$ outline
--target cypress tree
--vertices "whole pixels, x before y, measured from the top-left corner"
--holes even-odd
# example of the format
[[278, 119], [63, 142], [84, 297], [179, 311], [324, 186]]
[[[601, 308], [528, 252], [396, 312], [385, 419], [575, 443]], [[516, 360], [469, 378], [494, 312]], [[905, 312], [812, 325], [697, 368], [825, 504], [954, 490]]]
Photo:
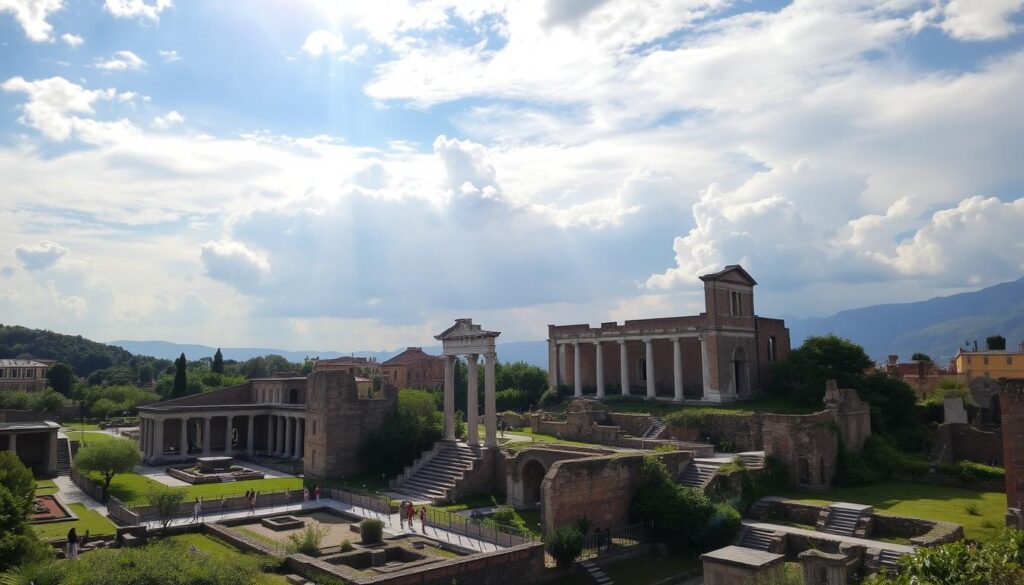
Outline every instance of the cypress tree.
[[224, 363], [222, 353], [220, 348], [218, 348], [213, 358], [213, 362], [211, 368], [212, 371], [219, 374], [222, 374], [224, 370]]
[[172, 397], [181, 397], [187, 395], [187, 375], [186, 371], [187, 365], [187, 361], [183, 352], [175, 361], [175, 371], [174, 384], [172, 393]]

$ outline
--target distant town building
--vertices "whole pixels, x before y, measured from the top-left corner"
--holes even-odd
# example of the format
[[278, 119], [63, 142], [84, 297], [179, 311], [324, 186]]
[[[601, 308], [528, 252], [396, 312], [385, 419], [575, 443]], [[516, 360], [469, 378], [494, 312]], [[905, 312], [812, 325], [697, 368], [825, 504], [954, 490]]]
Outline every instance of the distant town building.
[[380, 363], [374, 358], [347, 356], [340, 356], [342, 357], [327, 359], [317, 359], [314, 363], [313, 372], [326, 371], [343, 371], [358, 377], [369, 378], [379, 376], [382, 372]]
[[431, 389], [443, 386], [444, 380], [444, 362], [443, 358], [425, 353], [421, 347], [410, 347], [381, 364], [381, 370], [397, 388], [412, 388]]
[[890, 377], [901, 380], [910, 386], [915, 392], [918, 398], [922, 400], [926, 399], [930, 396], [938, 382], [942, 380], [955, 377], [955, 371], [951, 369], [945, 369], [928, 360], [912, 360], [908, 362], [898, 362], [898, 355], [889, 355], [883, 371]]
[[0, 359], [0, 390], [42, 391], [46, 389], [48, 368], [52, 362], [48, 360], [26, 359]]
[[757, 283], [740, 265], [731, 265], [718, 272], [701, 276], [704, 283], [706, 311], [698, 315], [610, 322], [592, 328], [589, 324], [549, 325], [549, 371], [550, 385], [573, 385], [575, 396], [582, 396], [587, 391], [603, 398], [609, 390], [615, 394], [630, 394], [636, 389], [649, 398], [691, 399], [707, 402], [720, 402], [748, 398], [759, 393], [766, 383], [771, 365], [790, 352], [790, 336], [783, 320], [760, 317], [755, 312], [753, 288]]
[[953, 362], [957, 376], [961, 381], [968, 383], [977, 378], [997, 379], [1002, 378], [1024, 378], [1024, 341], [1014, 350], [983, 350], [973, 351], [963, 348], [959, 350]]

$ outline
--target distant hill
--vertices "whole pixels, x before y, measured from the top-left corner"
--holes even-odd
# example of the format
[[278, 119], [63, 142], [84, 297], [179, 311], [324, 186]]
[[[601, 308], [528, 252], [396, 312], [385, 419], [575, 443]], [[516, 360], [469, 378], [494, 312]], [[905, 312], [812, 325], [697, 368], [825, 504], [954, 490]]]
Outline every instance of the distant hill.
[[96, 342], [79, 336], [67, 335], [45, 330], [0, 324], [0, 358], [14, 358], [22, 356], [62, 361], [68, 363], [78, 375], [85, 376], [94, 371], [117, 366], [129, 366], [135, 369], [144, 362], [152, 364], [157, 367], [165, 367], [160, 361], [144, 355], [138, 356], [120, 347]]
[[799, 345], [807, 336], [834, 333], [862, 345], [870, 356], [877, 361], [883, 361], [888, 354], [899, 354], [901, 361], [907, 361], [914, 352], [922, 352], [941, 363], [950, 360], [965, 342], [978, 340], [979, 348], [983, 348], [985, 337], [999, 334], [1006, 338], [1008, 348], [1015, 348], [1024, 338], [1024, 277], [1016, 281], [995, 285], [976, 291], [910, 303], [878, 305], [843, 311], [829, 317], [805, 319], [787, 319], [794, 346]]
[[[296, 351], [270, 348], [243, 348], [221, 347], [224, 358], [242, 361], [255, 357], [273, 354], [280, 355], [293, 362], [301, 362], [307, 357], [331, 358], [346, 355], [377, 358], [381, 362], [398, 354], [404, 347], [389, 351], [374, 352], [370, 351], [342, 352], [335, 351], [307, 350]], [[127, 349], [134, 353], [149, 355], [173, 360], [183, 352], [190, 361], [213, 355], [217, 348], [209, 346], [193, 344], [180, 344], [164, 341], [115, 340], [108, 343]], [[522, 361], [547, 369], [547, 341], [527, 341], [502, 343], [497, 344], [498, 359], [504, 363]], [[424, 351], [431, 354], [440, 354], [441, 346], [423, 346]]]

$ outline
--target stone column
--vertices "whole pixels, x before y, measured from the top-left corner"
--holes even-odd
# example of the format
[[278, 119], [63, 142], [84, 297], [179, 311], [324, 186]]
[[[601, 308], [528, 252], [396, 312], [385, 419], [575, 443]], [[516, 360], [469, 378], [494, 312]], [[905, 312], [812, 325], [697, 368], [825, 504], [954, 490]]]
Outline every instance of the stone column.
[[57, 432], [52, 432], [47, 434], [48, 438], [48, 457], [46, 465], [46, 471], [50, 474], [55, 474], [57, 469], [58, 434]]
[[286, 424], [285, 445], [284, 452], [286, 457], [291, 457], [294, 446], [294, 438], [295, 430], [294, 417], [288, 416], [290, 417], [286, 417]]
[[455, 440], [455, 410], [454, 397], [455, 375], [455, 356], [445, 356], [444, 406], [444, 440]]
[[656, 396], [656, 392], [654, 374], [654, 363], [653, 340], [649, 339], [644, 339], [645, 346], [646, 376], [646, 381], [647, 399], [654, 399]]
[[188, 449], [188, 430], [187, 426], [188, 418], [183, 416], [180, 421], [179, 455], [181, 459], [186, 458]]
[[572, 343], [574, 350], [574, 397], [582, 397], [581, 361], [581, 353], [578, 341]]
[[203, 432], [203, 456], [209, 456], [211, 451], [210, 449], [211, 425], [211, 416], [203, 416], [204, 423]]
[[558, 344], [558, 385], [566, 384], [567, 374], [566, 349], [566, 343]]
[[[140, 416], [139, 433], [139, 448], [142, 453], [143, 460], [148, 458], [148, 452], [146, 444], [147, 436], [147, 432], [146, 428], [147, 424], [147, 419]], [[13, 433], [9, 436], [9, 440], [13, 440]], [[13, 446], [8, 448], [13, 451]]]
[[267, 414], [267, 425], [266, 446], [266, 450], [268, 455], [273, 452], [274, 444], [274, 432], [275, 428], [274, 423], [274, 416]]
[[621, 387], [620, 392], [623, 395], [629, 395], [630, 391], [629, 384], [629, 371], [627, 345], [627, 341], [624, 340], [619, 341], [620, 349], [620, 383]]
[[710, 370], [708, 358], [708, 346], [706, 337], [702, 336], [700, 338], [702, 367], [702, 379], [703, 393], [702, 397], [704, 400], [713, 399], [710, 383]]
[[17, 456], [17, 450], [16, 452], [17, 444], [17, 434], [12, 432], [9, 436], [8, 442], [8, 449]]
[[479, 444], [478, 433], [478, 416], [479, 412], [478, 399], [478, 354], [469, 354], [467, 357], [467, 384], [468, 388], [467, 403], [467, 443], [471, 445], [475, 445]]
[[250, 414], [247, 418], [247, 432], [246, 455], [251, 457], [254, 453], [254, 432], [255, 416]]
[[303, 441], [302, 438], [303, 419], [296, 417], [294, 419], [294, 443], [292, 455], [295, 459], [301, 458], [302, 446]]
[[233, 455], [232, 437], [233, 423], [233, 415], [229, 415], [226, 417], [225, 438], [225, 446], [224, 450], [227, 455]]
[[155, 432], [153, 433], [154, 439], [154, 454], [155, 460], [162, 460], [164, 453], [164, 445], [163, 438], [164, 420], [154, 420], [155, 428]]
[[286, 436], [285, 417], [279, 415], [277, 418], [277, 445], [276, 452], [279, 456], [283, 456], [285, 453], [285, 446], [287, 438]]
[[497, 447], [496, 401], [495, 376], [496, 352], [488, 352], [484, 354], [485, 360], [485, 445], [489, 447]]
[[683, 375], [681, 351], [681, 342], [680, 338], [673, 338], [673, 354], [674, 376], [674, 401], [678, 402], [682, 402], [684, 397], [683, 388]]
[[598, 399], [601, 399], [605, 397], [603, 357], [602, 345], [600, 341], [594, 341], [595, 352], [596, 372], [596, 394]]

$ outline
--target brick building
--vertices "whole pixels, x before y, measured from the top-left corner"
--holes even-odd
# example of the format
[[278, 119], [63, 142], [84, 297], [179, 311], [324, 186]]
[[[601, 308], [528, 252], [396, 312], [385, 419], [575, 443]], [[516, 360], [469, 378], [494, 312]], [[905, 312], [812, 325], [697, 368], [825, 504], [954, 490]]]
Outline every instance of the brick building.
[[442, 387], [444, 383], [444, 362], [443, 358], [425, 353], [421, 347], [410, 347], [381, 364], [381, 370], [397, 388], [412, 388], [429, 389]]
[[790, 349], [790, 336], [783, 320], [760, 317], [755, 314], [753, 288], [757, 283], [740, 265], [731, 265], [718, 272], [701, 276], [704, 285], [706, 310], [700, 315], [608, 322], [594, 328], [587, 324], [549, 325], [549, 378], [551, 386], [572, 385], [576, 396], [593, 392], [600, 398], [609, 393], [630, 394], [638, 390], [649, 398], [689, 399], [710, 402], [732, 401], [756, 395], [764, 386], [772, 363], [786, 356]]
[[342, 357], [327, 359], [317, 359], [314, 364], [313, 372], [324, 371], [342, 371], [363, 378], [372, 378], [381, 374], [381, 365], [375, 358], [371, 358], [350, 356], [340, 356]]
[[49, 361], [30, 359], [0, 359], [0, 390], [44, 391], [46, 387]]
[[1024, 379], [1004, 379], [998, 381], [1002, 413], [1003, 457], [1007, 503], [1006, 525], [1024, 531]]

